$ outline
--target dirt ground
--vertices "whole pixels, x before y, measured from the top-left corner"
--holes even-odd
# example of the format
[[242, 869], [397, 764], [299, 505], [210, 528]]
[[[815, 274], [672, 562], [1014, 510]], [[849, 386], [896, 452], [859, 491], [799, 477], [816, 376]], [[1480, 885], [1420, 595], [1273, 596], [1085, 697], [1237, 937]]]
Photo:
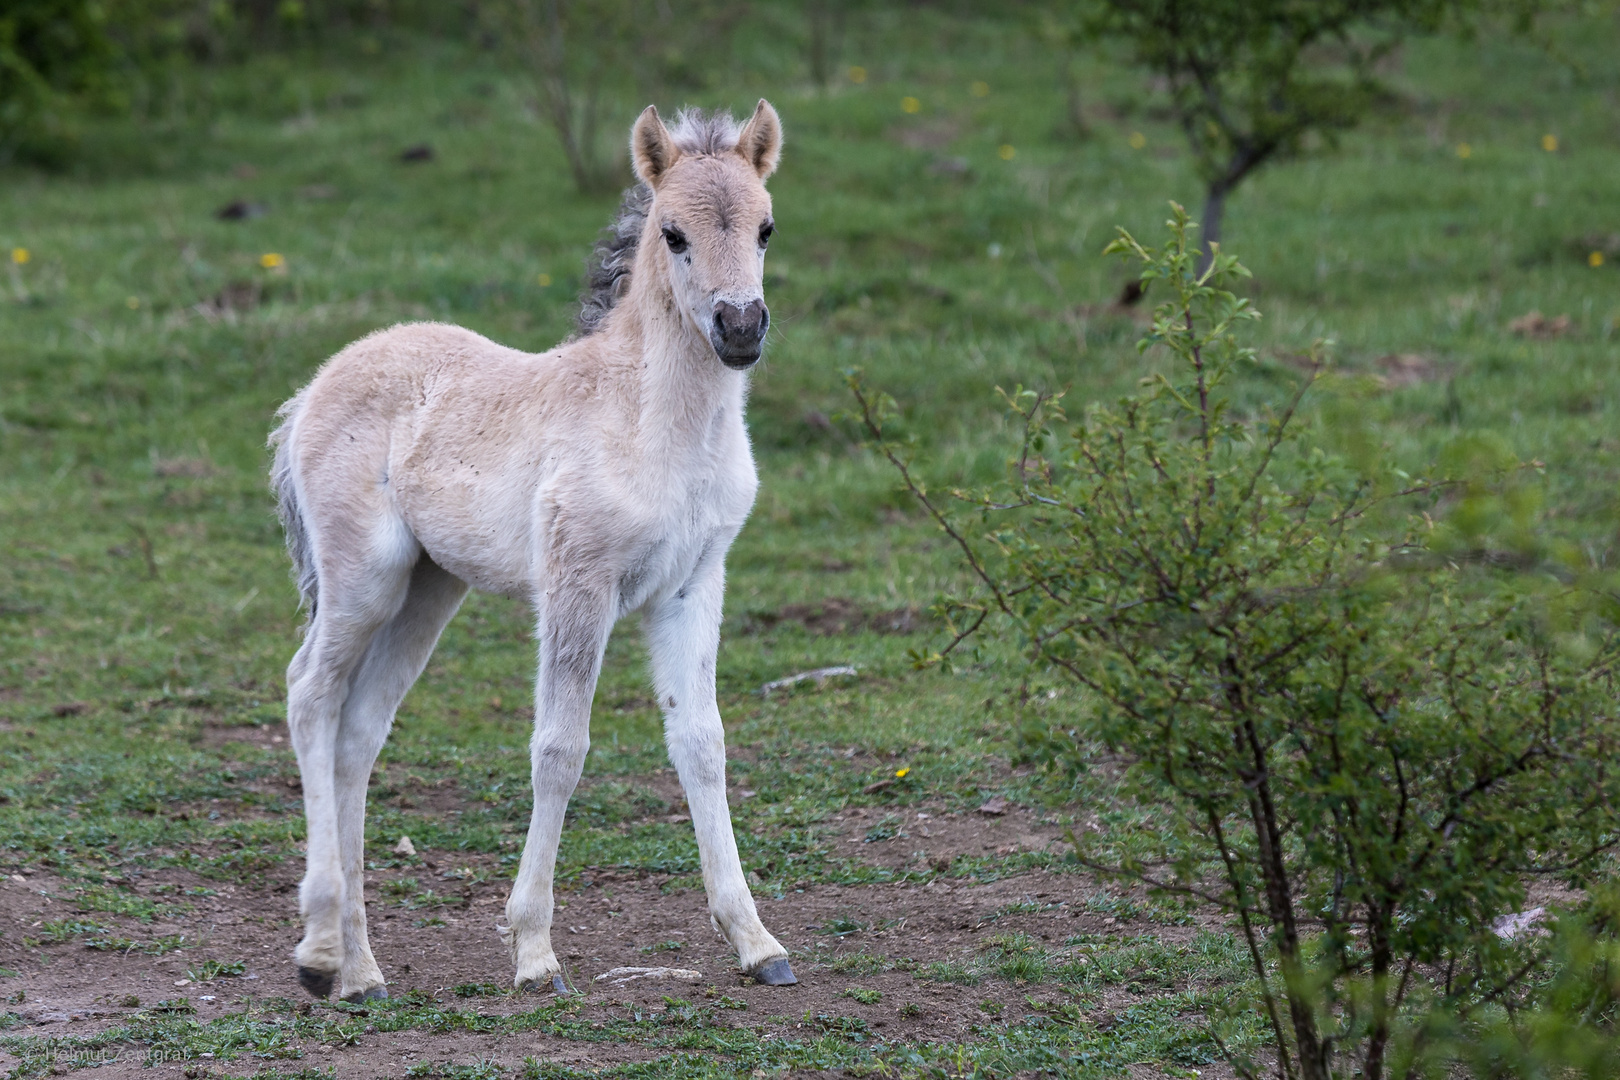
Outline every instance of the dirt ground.
[[[849, 954], [887, 954], [918, 965], [971, 958], [989, 935], [1020, 931], [1057, 945], [1073, 933], [1152, 933], [1170, 940], [1194, 934], [1197, 927], [1131, 926], [1084, 908], [1099, 886], [1085, 876], [1041, 870], [982, 884], [949, 881], [861, 886], [815, 885], [758, 901], [763, 921], [789, 949], [800, 983], [790, 988], [758, 986], [741, 976], [725, 943], [710, 926], [701, 890], [662, 891], [664, 879], [595, 871], [582, 886], [560, 894], [553, 941], [590, 1019], [664, 1008], [667, 995], [703, 1004], [729, 997], [728, 1022], [782, 1035], [804, 1034], [805, 1016], [860, 1017], [884, 1040], [943, 1041], [962, 1036], [999, 1004], [1005, 1020], [1029, 1013], [1026, 995], [1062, 997], [1054, 986], [1017, 986], [992, 976], [974, 987], [921, 980], [904, 970], [838, 974], [832, 963]], [[303, 1001], [290, 956], [300, 933], [296, 910], [296, 866], [289, 865], [256, 886], [221, 886], [172, 870], [130, 876], [120, 888], [173, 900], [185, 887], [212, 886], [216, 894], [186, 898], [196, 909], [181, 920], [147, 922], [76, 910], [64, 883], [41, 875], [6, 877], [0, 887], [0, 965], [19, 974], [0, 980], [0, 994], [27, 1025], [14, 1033], [89, 1036], [162, 999], [186, 998], [203, 1021], [275, 996]], [[393, 993], [421, 989], [461, 1008], [494, 1015], [532, 1010], [534, 997], [497, 993], [461, 998], [451, 989], [466, 984], [510, 985], [510, 963], [495, 929], [502, 916], [508, 883], [441, 880], [426, 865], [412, 876], [460, 901], [453, 907], [414, 911], [389, 898], [383, 884], [402, 872], [374, 872], [367, 877], [371, 943]], [[398, 1077], [415, 1062], [493, 1061], [514, 1068], [528, 1057], [585, 1067], [651, 1059], [656, 1052], [633, 1044], [573, 1042], [548, 1036], [406, 1033], [366, 1033], [355, 1046], [302, 1045], [302, 1061], [277, 1063], [281, 1069], [331, 1065], [340, 1077]], [[1062, 830], [1015, 806], [998, 816], [909, 810], [902, 837], [869, 843], [864, 838], [882, 811], [852, 811], [836, 822], [843, 843], [859, 857], [890, 866], [957, 855], [1037, 849], [1060, 843]], [[187, 945], [164, 956], [94, 950], [75, 942], [25, 947], [46, 922], [89, 917], [141, 942], [183, 933]], [[101, 1064], [95, 1077], [207, 1075], [195, 1062], [143, 1068], [143, 1048], [130, 1046], [127, 1057]], [[620, 966], [666, 966], [701, 971], [700, 981], [638, 981], [616, 987], [594, 979]], [[244, 975], [193, 983], [186, 971], [207, 959], [247, 961]], [[1121, 989], [1096, 1011], [1099, 1025], [1137, 998]], [[242, 1058], [216, 1066], [220, 1073], [250, 1074], [273, 1065]], [[864, 1005], [844, 993], [851, 987], [882, 992], [882, 1000]], [[424, 861], [442, 870], [450, 858], [423, 850]], [[0, 1070], [16, 1067], [17, 1059], [0, 1054]], [[1010, 905], [1040, 909], [997, 914]], [[457, 853], [457, 868], [478, 861]]]

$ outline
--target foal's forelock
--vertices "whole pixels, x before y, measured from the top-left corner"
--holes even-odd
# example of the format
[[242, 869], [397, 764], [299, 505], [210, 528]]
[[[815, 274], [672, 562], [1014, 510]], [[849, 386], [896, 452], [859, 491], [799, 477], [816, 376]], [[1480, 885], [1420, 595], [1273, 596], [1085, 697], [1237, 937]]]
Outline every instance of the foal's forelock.
[[[598, 330], [608, 314], [627, 293], [639, 245], [653, 197], [653, 190], [644, 182], [638, 182], [624, 191], [615, 219], [603, 232], [587, 262], [586, 285], [576, 322], [580, 336], [587, 336]], [[737, 150], [741, 127], [728, 112], [685, 109], [678, 114], [670, 133], [682, 154], [714, 156]]]

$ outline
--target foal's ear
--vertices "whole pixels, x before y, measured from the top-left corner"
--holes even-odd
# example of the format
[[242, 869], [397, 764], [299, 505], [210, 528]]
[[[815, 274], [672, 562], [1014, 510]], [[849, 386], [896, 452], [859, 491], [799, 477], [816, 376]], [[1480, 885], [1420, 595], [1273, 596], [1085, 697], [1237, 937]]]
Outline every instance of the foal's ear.
[[680, 156], [680, 152], [654, 106], [649, 105], [640, 115], [633, 127], [630, 140], [631, 155], [637, 177], [655, 189], [663, 177]]
[[782, 128], [778, 113], [763, 97], [758, 103], [755, 112], [740, 133], [737, 150], [763, 180], [775, 171], [779, 161], [782, 139]]

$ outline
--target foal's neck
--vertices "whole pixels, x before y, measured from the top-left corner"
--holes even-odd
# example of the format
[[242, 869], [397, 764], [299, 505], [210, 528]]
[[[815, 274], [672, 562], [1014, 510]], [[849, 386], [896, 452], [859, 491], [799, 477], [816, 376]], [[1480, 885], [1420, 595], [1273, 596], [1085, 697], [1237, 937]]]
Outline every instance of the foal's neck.
[[640, 259], [619, 319], [609, 329], [621, 337], [623, 352], [631, 361], [630, 403], [635, 430], [635, 441], [644, 453], [659, 454], [702, 448], [711, 443], [728, 420], [740, 425], [746, 394], [747, 376], [724, 368], [708, 339], [683, 318], [666, 276], [646, 256]]

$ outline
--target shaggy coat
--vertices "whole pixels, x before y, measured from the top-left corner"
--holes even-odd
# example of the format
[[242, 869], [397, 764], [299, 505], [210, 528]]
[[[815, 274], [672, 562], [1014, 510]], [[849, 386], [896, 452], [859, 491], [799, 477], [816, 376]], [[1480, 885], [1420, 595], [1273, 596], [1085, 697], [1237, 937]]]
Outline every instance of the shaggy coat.
[[725, 555], [751, 508], [758, 482], [743, 421], [749, 367], [758, 359], [769, 322], [762, 291], [764, 251], [773, 226], [764, 180], [776, 168], [782, 133], [776, 112], [764, 100], [741, 128], [728, 117], [683, 114], [672, 132], [650, 106], [632, 128], [631, 152], [639, 181], [594, 259], [577, 337], [541, 355], [501, 346], [463, 328], [431, 323], [396, 326], [354, 343], [332, 358], [279, 415], [273, 476], [297, 579], [311, 613], [307, 633], [288, 669], [288, 720], [303, 778], [309, 858], [299, 897], [306, 933], [294, 953], [305, 988], [354, 1000], [386, 995], [367, 940], [362, 868], [366, 786], [398, 705], [427, 662], [440, 633], [470, 587], [529, 601], [535, 610], [538, 664], [532, 758], [534, 805], [527, 841], [501, 929], [515, 961], [515, 986], [565, 989], [551, 941], [553, 870], [563, 818], [587, 754], [590, 707], [609, 631], [619, 616], [642, 610], [670, 754], [690, 804], [712, 919], [748, 971], [765, 982], [793, 982], [785, 950], [760, 922], [739, 861], [726, 800], [723, 732], [714, 689]]

